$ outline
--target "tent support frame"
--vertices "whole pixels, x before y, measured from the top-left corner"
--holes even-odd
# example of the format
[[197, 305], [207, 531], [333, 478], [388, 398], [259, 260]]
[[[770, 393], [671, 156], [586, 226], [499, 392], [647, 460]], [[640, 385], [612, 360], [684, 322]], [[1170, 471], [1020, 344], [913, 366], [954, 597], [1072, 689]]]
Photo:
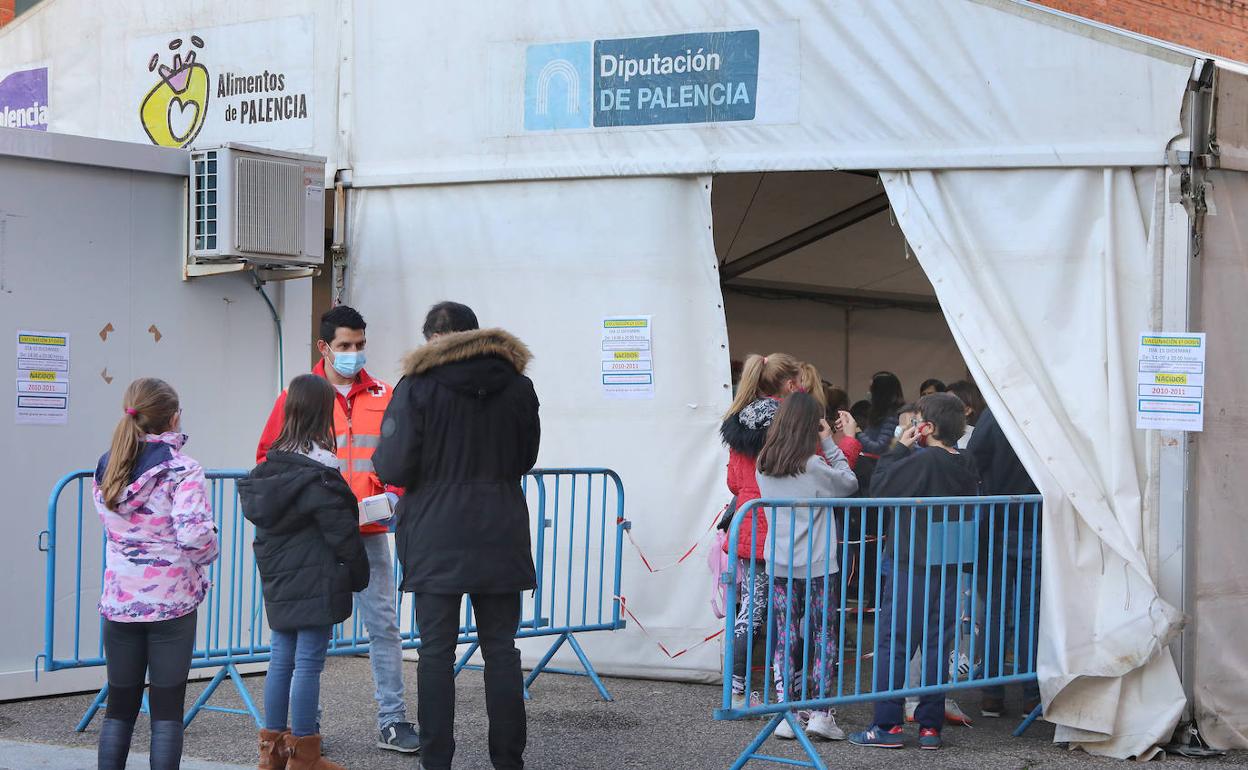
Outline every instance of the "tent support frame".
[[[1214, 61], [1197, 60], [1189, 86], [1188, 113], [1191, 148], [1182, 167], [1171, 167], [1169, 174], [1178, 177], [1177, 195], [1169, 199], [1163, 266], [1161, 329], [1176, 332], [1195, 332], [1203, 330], [1201, 311], [1201, 243], [1207, 206], [1205, 198], [1207, 173], [1215, 163], [1211, 138], [1214, 92], [1213, 85]], [[1162, 598], [1180, 610], [1187, 620], [1180, 636], [1171, 646], [1187, 701], [1176, 735], [1176, 744], [1202, 742], [1195, 728], [1194, 698], [1195, 672], [1195, 525], [1198, 498], [1196, 461], [1199, 444], [1199, 433], [1165, 431], [1160, 433], [1158, 499], [1158, 587]]]
[[721, 281], [729, 281], [840, 231], [887, 210], [890, 206], [886, 193], [881, 192], [865, 200], [848, 207], [834, 214], [727, 263], [721, 267]]

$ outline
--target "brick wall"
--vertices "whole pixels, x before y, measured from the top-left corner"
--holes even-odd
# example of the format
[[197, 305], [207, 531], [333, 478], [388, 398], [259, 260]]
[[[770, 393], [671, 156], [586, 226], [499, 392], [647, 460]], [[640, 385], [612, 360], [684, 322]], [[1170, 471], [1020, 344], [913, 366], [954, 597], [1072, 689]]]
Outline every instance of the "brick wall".
[[1115, 26], [1231, 59], [1248, 62], [1248, 0], [1036, 0], [1041, 4]]
[[[1038, 0], [1041, 4], [1105, 23], [1235, 60], [1248, 62], [1248, 0]], [[0, 28], [15, 17], [16, 0], [0, 0]]]

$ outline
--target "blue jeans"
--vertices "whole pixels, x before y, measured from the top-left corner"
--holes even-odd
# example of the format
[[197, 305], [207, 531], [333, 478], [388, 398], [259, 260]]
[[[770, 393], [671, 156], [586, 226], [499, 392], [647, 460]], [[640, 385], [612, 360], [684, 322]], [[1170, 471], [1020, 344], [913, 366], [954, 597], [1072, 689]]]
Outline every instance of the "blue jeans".
[[330, 625], [287, 631], [271, 631], [271, 658], [264, 688], [265, 722], [266, 729], [281, 731], [289, 727], [295, 736], [306, 736], [318, 733], [317, 718], [319, 702], [319, 685], [331, 632]]
[[[997, 534], [991, 557], [991, 577], [988, 563], [980, 565], [978, 578], [980, 595], [986, 605], [984, 628], [984, 674], [988, 678], [1035, 672], [1039, 629], [1037, 616], [1040, 587], [1040, 556], [1037, 538], [1033, 536], [1032, 521], [1026, 514], [1022, 519], [1022, 532], [1015, 530]], [[1038, 683], [1023, 684], [1024, 702], [1040, 698]], [[996, 685], [982, 688], [986, 697], [1004, 698], [1004, 686]], [[1003, 663], [1006, 649], [1013, 649], [1013, 665]]]
[[406, 720], [402, 666], [403, 659], [396, 604], [397, 599], [394, 569], [388, 535], [382, 534], [364, 534], [363, 538], [370, 566], [370, 582], [365, 590], [356, 594], [357, 608], [361, 613], [370, 639], [370, 660], [375, 687], [375, 698], [378, 704], [378, 729], [383, 730], [391, 724]]
[[[958, 624], [959, 570], [955, 567], [927, 567], [920, 562], [912, 571], [907, 563], [895, 565], [891, 556], [886, 554], [881, 565], [881, 599], [877, 619], [878, 640], [875, 652], [874, 693], [907, 688], [908, 662], [915, 651], [922, 647], [924, 666], [920, 686], [935, 686], [947, 682], [947, 641]], [[944, 722], [944, 691], [930, 691], [920, 697], [915, 717], [920, 727], [940, 730]], [[904, 698], [876, 701], [873, 723], [886, 729], [904, 723]]]

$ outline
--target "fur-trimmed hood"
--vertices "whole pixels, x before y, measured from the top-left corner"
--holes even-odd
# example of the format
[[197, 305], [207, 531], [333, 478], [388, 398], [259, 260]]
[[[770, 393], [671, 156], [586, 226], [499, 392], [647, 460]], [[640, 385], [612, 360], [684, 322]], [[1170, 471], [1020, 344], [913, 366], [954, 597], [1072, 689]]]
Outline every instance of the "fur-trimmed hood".
[[754, 401], [739, 412], [728, 416], [721, 425], [720, 434], [724, 444], [734, 451], [755, 458], [761, 450], [766, 439], [767, 433], [779, 405], [777, 399], [763, 398]]
[[404, 377], [424, 374], [437, 367], [483, 357], [495, 357], [503, 359], [512, 365], [518, 374], [524, 374], [533, 356], [526, 345], [513, 335], [501, 329], [494, 328], [453, 333], [442, 336], [408, 353], [403, 362]]

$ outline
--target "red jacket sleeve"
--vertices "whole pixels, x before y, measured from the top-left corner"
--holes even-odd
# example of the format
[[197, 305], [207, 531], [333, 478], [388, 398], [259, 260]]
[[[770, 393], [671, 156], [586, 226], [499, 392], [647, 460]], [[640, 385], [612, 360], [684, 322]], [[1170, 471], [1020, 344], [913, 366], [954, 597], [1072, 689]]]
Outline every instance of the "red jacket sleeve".
[[270, 415], [264, 427], [256, 452], [256, 458], [257, 464], [262, 463], [266, 460], [268, 450], [276, 440], [280, 433], [284, 419], [284, 403], [287, 393], [283, 391], [276, 400]]
[[843, 436], [837, 443], [839, 447], [845, 455], [848, 463], [851, 470], [855, 469], [860, 456], [862, 453], [862, 443], [852, 436]]

